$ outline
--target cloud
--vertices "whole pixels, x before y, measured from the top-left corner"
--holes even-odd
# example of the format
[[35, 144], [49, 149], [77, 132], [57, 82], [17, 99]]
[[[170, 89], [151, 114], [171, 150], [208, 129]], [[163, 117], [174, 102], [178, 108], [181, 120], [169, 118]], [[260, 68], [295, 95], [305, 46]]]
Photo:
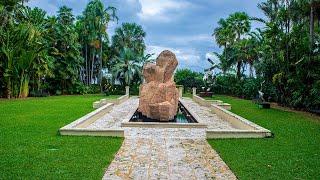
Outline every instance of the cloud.
[[[147, 52], [154, 52], [158, 54], [165, 49], [172, 50], [177, 56], [180, 63], [179, 68], [189, 68], [196, 71], [202, 71], [210, 66], [210, 63], [206, 60], [209, 52], [221, 52], [221, 47], [220, 49], [211, 35], [220, 18], [225, 18], [230, 14], [239, 11], [247, 12], [249, 16], [264, 17], [263, 13], [257, 8], [257, 4], [265, 0], [244, 0], [240, 1], [232, 0], [145, 0], [102, 0], [105, 6], [113, 6], [117, 8], [117, 14], [119, 18], [119, 23], [110, 22], [108, 29], [108, 33], [110, 37], [114, 34], [115, 28], [120, 26], [124, 22], [134, 22], [142, 26], [147, 35], [145, 41], [148, 47]], [[49, 15], [54, 15], [60, 6], [65, 5], [72, 8], [75, 15], [81, 14], [89, 0], [77, 0], [31, 0], [27, 3], [33, 7], [37, 6], [47, 11]], [[253, 23], [252, 29], [261, 26], [261, 24]], [[212, 57], [212, 59], [217, 59]]]
[[172, 0], [139, 0], [140, 3], [142, 7], [140, 12], [138, 12], [138, 16], [141, 20], [146, 21], [157, 21], [168, 22], [172, 20], [173, 16], [170, 15], [170, 11], [181, 11], [185, 8], [188, 7], [189, 3], [185, 2], [180, 2]]
[[189, 34], [191, 35], [175, 36], [167, 36], [168, 40], [178, 44], [182, 44], [187, 45], [191, 43], [198, 42], [213, 42], [213, 37], [208, 34]]
[[160, 46], [154, 45], [148, 45], [147, 48], [146, 52], [151, 54], [155, 53], [154, 54], [152, 58], [156, 58], [163, 50], [169, 50], [173, 52], [175, 54], [178, 61], [179, 62], [178, 69], [183, 68], [199, 69], [199, 70], [204, 68], [199, 65], [201, 58], [198, 53], [194, 49], [190, 49], [186, 50], [187, 49], [181, 49], [177, 48]]

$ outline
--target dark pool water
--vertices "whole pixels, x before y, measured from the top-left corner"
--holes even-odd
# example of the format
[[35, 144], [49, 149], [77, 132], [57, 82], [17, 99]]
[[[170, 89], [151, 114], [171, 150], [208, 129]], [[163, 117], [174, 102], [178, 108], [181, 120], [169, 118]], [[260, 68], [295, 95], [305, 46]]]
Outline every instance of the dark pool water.
[[[187, 110], [179, 101], [179, 105], [178, 112], [175, 118], [169, 121], [171, 123], [198, 123], [195, 119]], [[131, 118], [129, 122], [157, 122], [166, 123], [168, 122], [164, 122], [154, 119], [152, 119], [148, 118], [140, 113], [141, 112], [136, 111], [132, 117]]]

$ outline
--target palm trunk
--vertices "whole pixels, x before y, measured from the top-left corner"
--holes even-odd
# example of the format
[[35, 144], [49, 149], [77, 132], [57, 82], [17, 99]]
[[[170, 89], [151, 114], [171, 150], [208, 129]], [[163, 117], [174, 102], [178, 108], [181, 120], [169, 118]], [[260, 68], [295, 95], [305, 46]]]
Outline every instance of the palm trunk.
[[237, 66], [237, 76], [239, 80], [241, 77], [241, 65], [242, 65], [241, 61], [238, 61]]
[[102, 37], [100, 37], [100, 44], [101, 42], [100, 51], [100, 61], [99, 76], [100, 92], [102, 93], [103, 92], [102, 85], [102, 57], [103, 51], [102, 47], [103, 49]]
[[85, 59], [86, 63], [85, 70], [85, 82], [87, 86], [89, 84], [88, 79], [89, 75], [88, 77], [88, 56], [87, 58], [88, 54], [87, 44], [85, 44]]
[[92, 56], [91, 69], [90, 82], [91, 85], [92, 83], [93, 74], [94, 64], [94, 58], [95, 60], [94, 56], [95, 52], [94, 54], [94, 49], [92, 52]]
[[[224, 51], [225, 57], [225, 61], [228, 61], [227, 57], [228, 59], [227, 54], [227, 43], [225, 43], [225, 48], [224, 46], [225, 51], [224, 49], [225, 53]], [[224, 70], [223, 69], [223, 74], [226, 75], [226, 71]]]
[[27, 75], [26, 76], [24, 72], [22, 72], [21, 77], [19, 90], [19, 94], [18, 97], [21, 98], [26, 98], [28, 96], [29, 90], [29, 79]]
[[[241, 67], [242, 63], [239, 57], [236, 58], [238, 58], [237, 67], [237, 76], [239, 80], [241, 77]], [[237, 41], [240, 41], [241, 35], [238, 31], [237, 35], [238, 37], [237, 36]]]
[[250, 75], [248, 76], [253, 77], [253, 66], [250, 62], [249, 67], [250, 65], [249, 69]]
[[11, 79], [12, 78], [8, 77], [7, 84], [7, 98], [10, 99], [12, 95], [11, 83]]
[[287, 41], [286, 44], [286, 61], [289, 62], [289, 48], [290, 34], [289, 35], [290, 29], [290, 7], [289, 7], [290, 5], [288, 1], [288, 0], [286, 2], [287, 6], [288, 10], [287, 8], [288, 17], [286, 23], [286, 38], [287, 36], [286, 41]]
[[314, 11], [313, 2], [315, 1], [311, 0], [310, 19], [310, 51], [311, 53], [309, 54], [312, 54], [313, 45], [314, 41]]

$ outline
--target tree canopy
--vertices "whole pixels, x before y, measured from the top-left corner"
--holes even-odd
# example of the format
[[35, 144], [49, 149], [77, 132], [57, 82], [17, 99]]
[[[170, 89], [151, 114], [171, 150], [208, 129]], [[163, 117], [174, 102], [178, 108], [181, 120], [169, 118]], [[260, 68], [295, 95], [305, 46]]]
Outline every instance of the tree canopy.
[[[108, 25], [110, 21], [118, 21], [116, 8], [111, 6], [105, 7], [101, 0], [91, 0], [87, 5], [82, 14], [77, 17], [74, 16], [71, 8], [64, 6], [60, 7], [55, 16], [48, 16], [45, 11], [38, 8], [32, 8], [25, 6], [25, 0], [9, 0], [7, 1], [0, 1], [0, 60], [0, 97], [14, 98], [32, 96], [55, 94], [67, 94], [97, 92], [92, 87], [99, 86], [101, 92], [103, 85], [103, 70], [107, 69], [110, 72], [120, 71], [124, 72], [124, 76], [120, 75], [116, 76], [121, 84], [129, 85], [133, 82], [141, 82], [141, 70], [143, 63], [151, 56], [144, 53], [145, 47], [144, 38], [146, 35], [141, 26], [134, 23], [125, 23], [117, 29], [113, 38], [112, 44], [110, 43], [107, 31]], [[126, 69], [119, 69], [121, 63], [128, 63], [133, 66], [130, 66]], [[130, 55], [130, 59], [126, 58]]]
[[[214, 29], [213, 34], [218, 45], [222, 47], [223, 52], [217, 54], [221, 62], [222, 71], [226, 72], [236, 66], [238, 81], [241, 85], [246, 79], [246, 67], [249, 67], [249, 76], [255, 78], [258, 83], [254, 83], [259, 87], [262, 82], [263, 90], [268, 97], [284, 105], [299, 108], [316, 109], [320, 109], [320, 72], [319, 39], [320, 35], [319, 22], [320, 18], [319, 13], [319, 1], [295, 0], [280, 1], [274, 0], [267, 0], [258, 4], [259, 9], [265, 14], [266, 18], [264, 19], [253, 17], [248, 17], [245, 13], [239, 12], [234, 13], [225, 19], [221, 19], [218, 23], [218, 27]], [[265, 25], [264, 27], [253, 30], [250, 27], [250, 21], [257, 21]], [[239, 88], [244, 87], [239, 84]]]

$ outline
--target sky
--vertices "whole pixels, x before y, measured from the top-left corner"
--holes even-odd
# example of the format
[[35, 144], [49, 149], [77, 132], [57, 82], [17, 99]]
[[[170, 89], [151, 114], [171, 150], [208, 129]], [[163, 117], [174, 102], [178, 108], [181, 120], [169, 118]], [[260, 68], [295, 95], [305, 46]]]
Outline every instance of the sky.
[[[215, 42], [214, 38], [211, 35], [220, 18], [226, 18], [230, 14], [239, 11], [244, 11], [250, 16], [259, 17], [263, 17], [262, 12], [257, 8], [257, 4], [263, 0], [102, 0], [105, 6], [112, 6], [117, 8], [117, 16], [120, 18], [118, 23], [112, 22], [109, 24], [108, 33], [110, 37], [114, 34], [114, 29], [125, 22], [134, 22], [142, 26], [147, 34], [145, 40], [147, 48], [146, 53], [154, 53], [156, 57], [162, 50], [170, 50], [175, 53], [179, 63], [178, 68], [189, 68], [195, 71], [203, 72], [204, 69], [210, 66], [206, 59], [209, 57], [218, 63], [218, 59], [212, 55], [212, 52], [221, 52], [221, 50]], [[59, 7], [65, 5], [73, 9], [73, 12], [76, 16], [81, 14], [89, 0], [30, 0], [28, 4], [31, 7], [39, 7], [43, 9], [50, 15], [55, 15]], [[261, 24], [253, 23], [252, 29], [262, 26]]]

